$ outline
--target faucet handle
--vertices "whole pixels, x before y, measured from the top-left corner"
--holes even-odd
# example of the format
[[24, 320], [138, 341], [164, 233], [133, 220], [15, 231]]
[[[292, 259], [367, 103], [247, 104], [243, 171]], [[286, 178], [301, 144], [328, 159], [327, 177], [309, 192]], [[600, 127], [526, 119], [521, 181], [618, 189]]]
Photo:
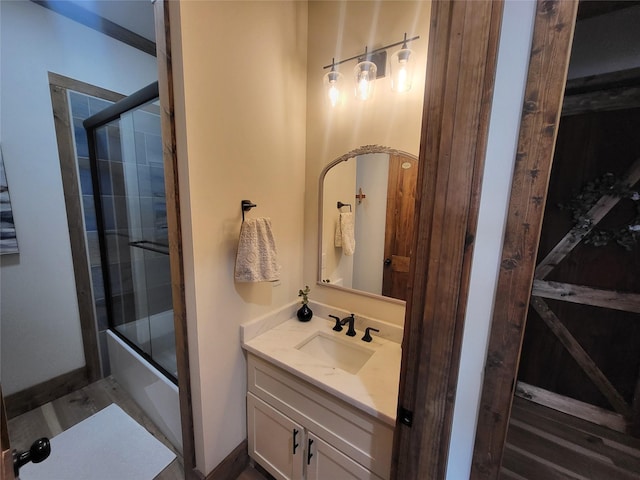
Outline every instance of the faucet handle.
[[362, 338], [363, 341], [367, 342], [371, 342], [372, 340], [372, 338], [370, 333], [371, 331], [378, 332], [378, 334], [380, 330], [372, 327], [368, 327], [365, 329], [365, 333], [363, 337]]
[[335, 320], [335, 324], [333, 328], [333, 330], [338, 332], [342, 331], [343, 327], [342, 327], [340, 318], [336, 316], [332, 315], [327, 315], [330, 317], [334, 319]]

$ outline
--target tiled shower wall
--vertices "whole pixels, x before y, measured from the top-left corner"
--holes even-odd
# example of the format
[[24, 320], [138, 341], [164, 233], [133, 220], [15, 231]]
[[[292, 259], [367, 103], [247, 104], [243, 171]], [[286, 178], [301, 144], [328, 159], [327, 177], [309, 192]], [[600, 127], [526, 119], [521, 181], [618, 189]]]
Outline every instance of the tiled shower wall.
[[[168, 245], [165, 195], [159, 118], [157, 105], [147, 105], [144, 111], [138, 111], [134, 113], [135, 162], [123, 163], [123, 152], [118, 121], [113, 122], [97, 131], [98, 166], [108, 253], [114, 326], [121, 325], [171, 309], [171, 296], [169, 255], [145, 250], [143, 255], [135, 255], [139, 264], [133, 265], [130, 242], [150, 240], [158, 244]], [[70, 91], [69, 98], [73, 121], [87, 244], [92, 281], [92, 286], [104, 375], [108, 375], [109, 363], [107, 357], [106, 331], [109, 327], [107, 313], [91, 175], [87, 137], [82, 124], [83, 120], [107, 107], [111, 102]], [[138, 294], [146, 295], [145, 308], [135, 307], [133, 269], [143, 273], [147, 291]], [[136, 180], [137, 207], [128, 207], [126, 181]], [[141, 226], [132, 232], [131, 225]]]

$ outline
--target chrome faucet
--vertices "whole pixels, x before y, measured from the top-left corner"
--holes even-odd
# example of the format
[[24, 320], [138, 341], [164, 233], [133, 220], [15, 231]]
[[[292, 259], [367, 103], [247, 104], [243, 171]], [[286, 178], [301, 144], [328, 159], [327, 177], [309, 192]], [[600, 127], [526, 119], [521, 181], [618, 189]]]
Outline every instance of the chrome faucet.
[[348, 330], [346, 334], [347, 336], [351, 336], [352, 337], [356, 335], [356, 332], [354, 326], [355, 319], [354, 314], [352, 314], [348, 317], [344, 317], [340, 322], [341, 327], [347, 323], [348, 323]]

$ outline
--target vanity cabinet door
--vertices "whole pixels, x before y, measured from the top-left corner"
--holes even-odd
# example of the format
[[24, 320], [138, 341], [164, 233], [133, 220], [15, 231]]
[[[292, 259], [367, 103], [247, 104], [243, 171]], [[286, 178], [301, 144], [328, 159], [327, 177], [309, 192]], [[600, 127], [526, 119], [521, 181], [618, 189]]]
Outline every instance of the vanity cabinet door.
[[348, 457], [338, 450], [322, 440], [312, 433], [308, 431], [307, 436], [305, 454], [306, 470], [307, 468], [306, 480], [381, 480], [381, 478]]
[[[304, 428], [248, 392], [247, 399], [248, 427], [248, 443], [249, 455], [278, 480], [303, 480], [303, 460], [305, 445]], [[328, 479], [333, 477], [323, 477]]]

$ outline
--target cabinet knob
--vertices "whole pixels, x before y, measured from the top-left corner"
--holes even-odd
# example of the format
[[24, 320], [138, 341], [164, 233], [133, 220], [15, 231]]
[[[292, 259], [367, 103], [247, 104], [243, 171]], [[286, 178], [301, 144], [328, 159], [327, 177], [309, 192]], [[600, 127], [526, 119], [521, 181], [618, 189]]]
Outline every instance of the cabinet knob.
[[311, 439], [308, 440], [307, 460], [307, 465], [309, 465], [312, 457], [313, 457], [313, 454], [311, 452], [311, 447], [313, 443], [313, 440]]

